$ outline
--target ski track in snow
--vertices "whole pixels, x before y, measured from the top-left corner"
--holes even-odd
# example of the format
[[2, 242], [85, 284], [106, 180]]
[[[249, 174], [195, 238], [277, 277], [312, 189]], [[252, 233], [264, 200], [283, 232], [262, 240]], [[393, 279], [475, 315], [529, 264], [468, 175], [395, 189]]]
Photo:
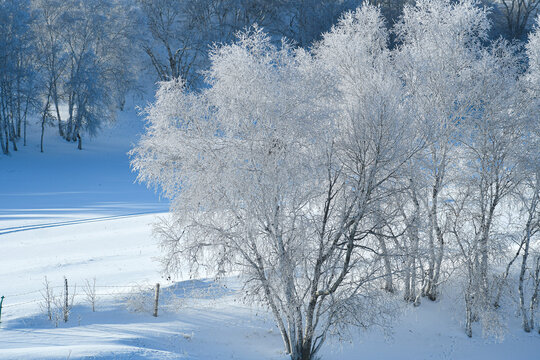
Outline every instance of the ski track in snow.
[[117, 215], [76, 220], [64, 221], [50, 223], [30, 225], [19, 226], [4, 228], [0, 228], [0, 235], [4, 235], [18, 232], [34, 230], [49, 228], [59, 227], [82, 224], [115, 220], [140, 216], [145, 215], [161, 213], [161, 211], [150, 211], [148, 212], [144, 212], [121, 215]]

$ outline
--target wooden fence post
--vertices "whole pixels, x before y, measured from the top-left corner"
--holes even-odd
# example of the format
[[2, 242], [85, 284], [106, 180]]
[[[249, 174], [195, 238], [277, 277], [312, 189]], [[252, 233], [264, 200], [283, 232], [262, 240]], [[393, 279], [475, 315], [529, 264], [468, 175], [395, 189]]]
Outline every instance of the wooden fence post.
[[159, 294], [160, 284], [158, 283], [157, 282], [155, 290], [155, 294], [154, 311], [153, 316], [156, 317], [158, 316], [158, 310]]
[[64, 322], [66, 322], [68, 321], [69, 313], [69, 309], [68, 290], [68, 281], [66, 277], [64, 277], [65, 283], [65, 291], [64, 296], [65, 294], [64, 305], [63, 314], [64, 318]]
[[1, 296], [0, 301], [0, 324], [1, 322], [1, 317], [2, 307], [3, 301], [5, 297], [3, 296]]

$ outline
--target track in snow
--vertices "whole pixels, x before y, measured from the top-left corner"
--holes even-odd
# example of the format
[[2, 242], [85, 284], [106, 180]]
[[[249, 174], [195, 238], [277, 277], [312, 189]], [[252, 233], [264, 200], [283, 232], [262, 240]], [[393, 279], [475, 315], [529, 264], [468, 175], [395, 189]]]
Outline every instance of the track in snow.
[[56, 222], [34, 225], [28, 225], [13, 227], [4, 228], [0, 229], [0, 235], [4, 235], [18, 232], [35, 230], [40, 229], [60, 227], [74, 225], [106, 221], [121, 219], [152, 214], [164, 213], [162, 211], [146, 211], [148, 212], [143, 212], [121, 215], [117, 215], [101, 217], [73, 220]]

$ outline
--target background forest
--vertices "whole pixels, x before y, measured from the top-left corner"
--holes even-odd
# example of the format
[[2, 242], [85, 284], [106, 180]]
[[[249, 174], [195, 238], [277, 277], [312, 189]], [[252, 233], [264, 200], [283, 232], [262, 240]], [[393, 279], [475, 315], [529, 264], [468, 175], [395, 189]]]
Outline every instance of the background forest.
[[[101, 125], [114, 120], [117, 110], [123, 108], [126, 96], [153, 91], [152, 83], [182, 77], [188, 87], [198, 88], [203, 85], [203, 73], [209, 66], [208, 52], [213, 45], [233, 41], [236, 32], [257, 23], [271, 36], [273, 42], [279, 43], [284, 36], [296, 46], [309, 48], [334, 24], [344, 11], [356, 9], [363, 1], [355, 0], [195, 0], [191, 1], [175, 0], [136, 1], [112, 0], [69, 1], [47, 0], [1, 0], [0, 5], [0, 141], [2, 153], [7, 154], [26, 144], [27, 126], [39, 126], [43, 132], [50, 127], [57, 128], [58, 135], [76, 143], [81, 149], [83, 136], [96, 134]], [[532, 27], [540, 0], [485, 0], [476, 6], [489, 6], [488, 18], [492, 25], [488, 35], [492, 40], [501, 36], [509, 40], [524, 41]], [[371, 0], [367, 2], [379, 6], [389, 28], [399, 20], [404, 5], [415, 2], [406, 0]], [[395, 46], [395, 34], [391, 34], [391, 42]]]

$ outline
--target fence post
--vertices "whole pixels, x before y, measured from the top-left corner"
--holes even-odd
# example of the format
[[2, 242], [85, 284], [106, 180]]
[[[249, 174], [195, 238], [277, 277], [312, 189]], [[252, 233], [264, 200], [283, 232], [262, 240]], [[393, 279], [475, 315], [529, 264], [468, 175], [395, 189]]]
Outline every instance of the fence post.
[[68, 320], [69, 312], [68, 293], [68, 281], [66, 277], [64, 277], [65, 283], [65, 297], [63, 313], [64, 317], [64, 322], [67, 322]]
[[1, 296], [0, 299], [0, 324], [1, 322], [1, 314], [3, 301], [5, 297], [3, 296]]
[[156, 285], [155, 292], [155, 296], [154, 311], [153, 316], [156, 317], [158, 316], [158, 309], [159, 293], [160, 285], [158, 282]]

